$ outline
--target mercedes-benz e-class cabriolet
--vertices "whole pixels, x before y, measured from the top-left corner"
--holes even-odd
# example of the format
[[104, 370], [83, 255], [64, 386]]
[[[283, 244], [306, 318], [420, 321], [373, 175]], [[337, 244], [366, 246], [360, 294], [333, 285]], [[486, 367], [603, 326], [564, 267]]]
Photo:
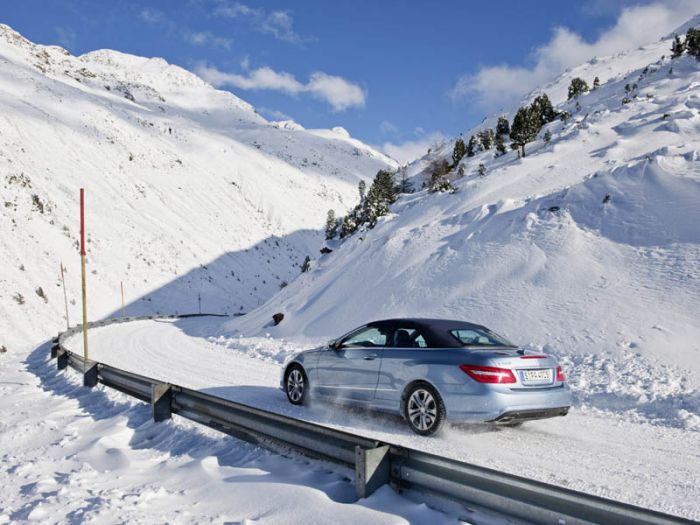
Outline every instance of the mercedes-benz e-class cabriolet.
[[330, 400], [376, 410], [401, 414], [416, 434], [427, 435], [435, 433], [447, 419], [453, 422], [487, 422], [515, 426], [525, 421], [567, 415], [571, 402], [570, 391], [561, 367], [550, 355], [525, 351], [482, 325], [460, 321], [408, 318], [372, 322], [358, 328], [320, 348], [303, 351], [292, 356], [283, 367], [281, 386], [292, 404], [304, 404], [310, 397]]

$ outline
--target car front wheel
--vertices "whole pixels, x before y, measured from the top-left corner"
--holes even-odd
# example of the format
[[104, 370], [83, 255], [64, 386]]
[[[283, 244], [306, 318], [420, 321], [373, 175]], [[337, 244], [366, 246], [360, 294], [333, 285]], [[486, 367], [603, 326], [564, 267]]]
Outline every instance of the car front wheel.
[[295, 405], [300, 405], [304, 404], [307, 398], [308, 383], [305, 372], [301, 366], [297, 365], [292, 365], [287, 372], [285, 380], [285, 390], [289, 401]]
[[428, 384], [420, 383], [411, 387], [407, 392], [404, 410], [404, 414], [411, 429], [417, 434], [426, 436], [434, 434], [440, 429], [446, 418], [446, 412], [443, 401], [435, 389]]

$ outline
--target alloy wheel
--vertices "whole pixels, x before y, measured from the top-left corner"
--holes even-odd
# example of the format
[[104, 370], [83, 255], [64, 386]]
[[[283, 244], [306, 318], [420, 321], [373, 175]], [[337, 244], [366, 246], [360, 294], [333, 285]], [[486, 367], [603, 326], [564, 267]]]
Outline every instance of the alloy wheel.
[[295, 368], [289, 372], [287, 379], [287, 393], [291, 402], [295, 404], [299, 404], [303, 401], [305, 387], [303, 374], [301, 370], [297, 368]]
[[413, 427], [423, 432], [429, 431], [438, 419], [438, 406], [436, 401], [432, 394], [427, 390], [422, 388], [418, 388], [411, 393], [407, 403], [407, 415]]

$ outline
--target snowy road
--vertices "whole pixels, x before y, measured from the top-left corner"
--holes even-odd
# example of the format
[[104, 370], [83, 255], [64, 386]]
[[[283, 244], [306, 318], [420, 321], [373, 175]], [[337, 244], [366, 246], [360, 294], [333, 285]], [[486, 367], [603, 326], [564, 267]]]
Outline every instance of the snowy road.
[[[301, 347], [297, 344], [265, 339], [228, 339], [224, 343], [210, 335], [218, 333], [220, 319], [199, 319], [142, 321], [99, 328], [90, 332], [91, 358], [120, 368], [287, 415], [314, 422], [562, 486], [694, 519], [700, 519], [700, 459], [699, 434], [694, 431], [626, 420], [612, 413], [575, 410], [567, 417], [530, 423], [519, 429], [447, 428], [439, 437], [423, 438], [412, 434], [398, 418], [373, 415], [318, 403], [308, 407], [293, 407], [278, 388], [281, 355]], [[68, 341], [69, 348], [81, 351], [81, 338], [75, 337]]]

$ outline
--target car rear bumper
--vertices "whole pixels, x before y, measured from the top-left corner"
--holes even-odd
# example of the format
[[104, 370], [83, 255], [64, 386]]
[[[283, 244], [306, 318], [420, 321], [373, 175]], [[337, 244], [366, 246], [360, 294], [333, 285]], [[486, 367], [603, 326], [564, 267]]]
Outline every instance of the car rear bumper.
[[567, 384], [552, 388], [525, 390], [504, 388], [501, 384], [496, 388], [484, 387], [473, 393], [467, 393], [455, 391], [441, 393], [446, 406], [448, 420], [455, 422], [492, 422], [503, 423], [548, 418], [566, 415], [572, 403], [571, 394]]

